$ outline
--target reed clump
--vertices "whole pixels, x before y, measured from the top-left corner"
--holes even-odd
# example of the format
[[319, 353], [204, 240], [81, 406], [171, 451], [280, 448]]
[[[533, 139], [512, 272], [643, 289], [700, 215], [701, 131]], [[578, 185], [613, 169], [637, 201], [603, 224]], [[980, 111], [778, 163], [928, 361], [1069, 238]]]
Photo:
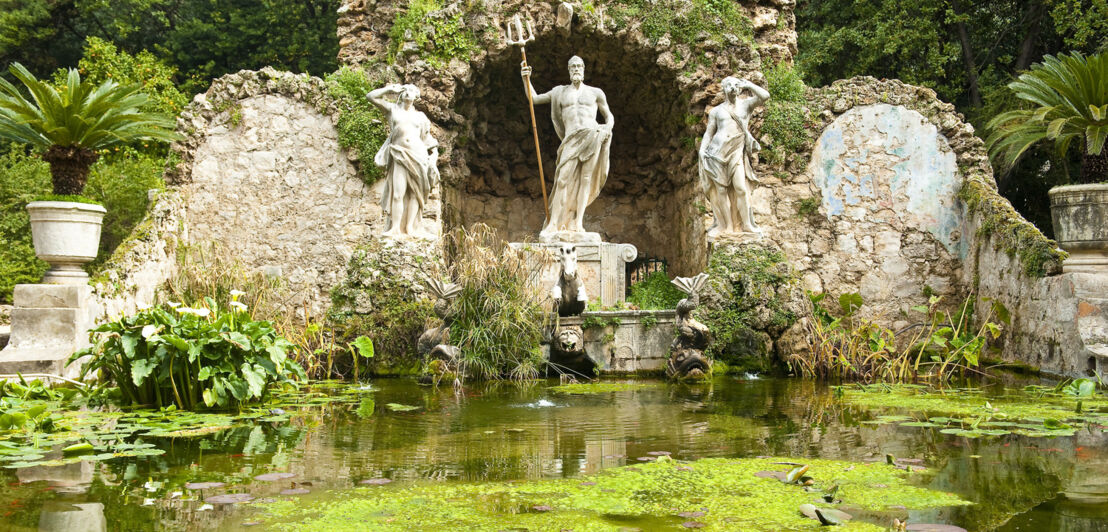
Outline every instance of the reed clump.
[[[912, 313], [921, 319], [896, 331], [880, 324], [880, 318], [865, 318], [857, 313], [864, 303], [860, 294], [850, 293], [839, 296], [839, 316], [835, 315], [822, 304], [827, 294], [809, 294], [812, 303], [813, 317], [809, 326], [810, 340], [808, 352], [791, 355], [787, 361], [791, 370], [805, 376], [826, 379], [841, 379], [868, 382], [907, 382], [920, 380], [945, 381], [957, 375], [983, 372], [979, 369], [981, 356], [989, 347], [989, 342], [997, 339], [1011, 320], [1008, 311], [1000, 302], [986, 299], [979, 303], [976, 297], [970, 296], [950, 312], [943, 310], [943, 297], [931, 295], [928, 305], [912, 307]], [[984, 315], [975, 320], [978, 305], [985, 309]]]
[[541, 343], [548, 318], [537, 289], [541, 266], [537, 261], [529, 261], [524, 251], [512, 248], [484, 224], [478, 224], [468, 229], [461, 228], [450, 233], [445, 240], [450, 276], [462, 289], [452, 304], [449, 313], [451, 344], [460, 348], [460, 359], [456, 362], [459, 375], [464, 378], [483, 380], [499, 379], [526, 380], [539, 376], [545, 365], [541, 350]]

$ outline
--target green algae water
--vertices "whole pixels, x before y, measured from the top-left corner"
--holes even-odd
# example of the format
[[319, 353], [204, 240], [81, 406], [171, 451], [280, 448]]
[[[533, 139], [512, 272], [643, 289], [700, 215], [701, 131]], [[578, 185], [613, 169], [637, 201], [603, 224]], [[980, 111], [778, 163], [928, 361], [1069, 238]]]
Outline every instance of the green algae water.
[[[730, 376], [692, 385], [643, 380], [563, 387], [552, 381], [429, 388], [404, 379], [378, 379], [368, 386], [323, 384], [263, 412], [232, 420], [212, 420], [213, 429], [123, 431], [82, 424], [88, 440], [100, 449], [107, 433], [116, 438], [97, 459], [66, 458], [58, 449], [44, 448], [37, 466], [26, 453], [6, 462], [0, 487], [0, 530], [499, 530], [810, 530], [821, 525], [797, 511], [803, 503], [852, 515], [843, 530], [887, 530], [893, 520], [956, 525], [969, 530], [1108, 531], [1108, 409], [1097, 400], [1086, 400], [1078, 413], [1067, 401], [1030, 395], [1017, 398], [1004, 389], [951, 393], [939, 398], [912, 388], [835, 387], [798, 379], [746, 379]], [[801, 466], [810, 486], [782, 481]]]

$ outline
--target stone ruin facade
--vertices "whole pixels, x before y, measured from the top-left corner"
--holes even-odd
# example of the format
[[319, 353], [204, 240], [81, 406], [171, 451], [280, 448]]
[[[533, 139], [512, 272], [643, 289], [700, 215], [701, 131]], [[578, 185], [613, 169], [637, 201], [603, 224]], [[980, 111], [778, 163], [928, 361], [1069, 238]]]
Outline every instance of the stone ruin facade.
[[[834, 294], [861, 292], [867, 313], [895, 327], [906, 324], [905, 311], [936, 293], [951, 302], [972, 294], [1002, 300], [1013, 312], [1013, 323], [1000, 341], [1005, 357], [1071, 376], [1103, 365], [1108, 353], [1108, 310], [1095, 295], [1103, 292], [1094, 281], [1075, 274], [1058, 275], [1063, 254], [997, 194], [983, 144], [952, 106], [937, 100], [932, 90], [892, 81], [856, 78], [806, 92], [807, 147], [776, 162], [755, 162], [754, 217], [766, 232], [762, 244], [783, 250], [803, 289]], [[179, 125], [188, 138], [176, 147], [182, 161], [170, 175], [171, 190], [155, 202], [152, 226], [123, 252], [96, 289], [105, 309], [121, 310], [136, 302], [151, 302], [156, 285], [172, 273], [173, 242], [217, 241], [249, 267], [281, 276], [302, 295], [297, 304], [322, 314], [355, 246], [381, 232], [380, 185], [366, 186], [356, 176], [357, 158], [337, 146], [336, 112], [319, 79], [266, 70], [225, 76], [189, 106]], [[730, 74], [764, 84], [763, 70], [770, 61], [789, 61], [796, 50], [792, 1], [742, 2], [752, 22], [754, 41], [702, 41], [692, 46], [647, 38], [638, 21], [619, 26], [574, 2], [569, 17], [561, 2], [526, 2], [537, 37], [527, 50], [537, 91], [566, 82], [566, 60], [575, 53], [586, 61], [586, 83], [606, 90], [616, 119], [609, 182], [589, 210], [584, 224], [608, 241], [633, 244], [641, 253], [667, 260], [670, 276], [703, 272], [712, 249], [705, 232], [711, 221], [697, 178], [696, 140], [703, 134], [705, 111], [723, 101], [718, 81]], [[389, 69], [400, 81], [417, 84], [441, 147], [442, 186], [424, 215], [439, 231], [484, 222], [515, 242], [534, 239], [543, 220], [528, 113], [519, 75], [519, 52], [502, 44], [491, 29], [525, 5], [523, 1], [452, 3], [430, 16], [458, 17], [477, 31], [479, 47], [470, 57], [433, 64], [413, 42], [396, 43], [390, 57], [389, 32], [406, 1], [347, 0], [340, 10], [341, 59], [347, 64]], [[552, 170], [557, 138], [539, 107], [539, 131], [547, 170]], [[778, 331], [767, 339], [779, 356], [798, 344]], [[756, 113], [751, 129], [760, 135], [761, 116]]]

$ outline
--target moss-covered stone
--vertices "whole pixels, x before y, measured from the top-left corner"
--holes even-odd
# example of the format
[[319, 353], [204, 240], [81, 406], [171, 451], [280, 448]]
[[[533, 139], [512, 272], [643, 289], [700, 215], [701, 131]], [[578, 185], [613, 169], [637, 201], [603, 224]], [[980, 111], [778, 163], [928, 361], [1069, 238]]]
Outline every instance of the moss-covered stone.
[[383, 373], [409, 373], [420, 364], [416, 349], [417, 340], [433, 316], [432, 303], [427, 297], [426, 279], [442, 272], [442, 259], [437, 250], [420, 243], [374, 239], [369, 241], [354, 252], [348, 265], [346, 277], [331, 293], [333, 306], [328, 317], [340, 335], [351, 339], [366, 335], [374, 341], [375, 357], [370, 361], [371, 371]]
[[1012, 206], [1010, 202], [998, 194], [996, 190], [986, 184], [986, 176], [969, 175], [958, 195], [965, 203], [969, 212], [978, 216], [980, 221], [977, 232], [980, 242], [991, 238], [995, 246], [1012, 257], [1018, 258], [1024, 274], [1031, 277], [1042, 277], [1060, 272], [1062, 263], [1068, 255], [1059, 249], [1056, 242], [1047, 238], [1040, 230], [1021, 216]]
[[762, 372], [772, 366], [773, 341], [788, 329], [804, 311], [804, 296], [799, 286], [799, 279], [780, 250], [765, 244], [764, 243], [718, 244], [709, 258], [709, 283], [701, 299], [700, 318], [711, 329], [713, 341], [709, 348], [709, 355], [726, 363], [729, 367]]

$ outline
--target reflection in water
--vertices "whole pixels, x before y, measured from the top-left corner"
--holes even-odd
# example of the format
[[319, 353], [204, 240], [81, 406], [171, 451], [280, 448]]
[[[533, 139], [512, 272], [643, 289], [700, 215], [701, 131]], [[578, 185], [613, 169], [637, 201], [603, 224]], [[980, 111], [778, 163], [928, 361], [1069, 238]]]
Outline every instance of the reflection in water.
[[[458, 482], [572, 477], [630, 463], [652, 451], [668, 451], [679, 461], [711, 457], [791, 456], [880, 461], [887, 454], [921, 459], [938, 472], [917, 479], [928, 487], [957, 493], [982, 505], [911, 514], [912, 522], [951, 522], [972, 530], [1102, 530], [1108, 518], [1108, 441], [1099, 429], [1070, 438], [1036, 439], [1012, 435], [986, 439], [957, 438], [932, 429], [864, 424], [878, 412], [839, 404], [827, 386], [812, 381], [719, 379], [694, 385], [654, 384], [614, 393], [576, 396], [554, 394], [544, 382], [526, 386], [502, 384], [469, 387], [462, 393], [419, 386], [407, 380], [379, 380], [361, 394], [381, 405], [396, 403], [421, 407], [405, 413], [381, 408], [364, 419], [353, 412], [358, 405], [334, 407], [316, 418], [243, 426], [204, 437], [148, 439], [167, 452], [162, 456], [125, 458], [53, 468], [30, 468], [7, 474], [0, 492], [0, 506], [14, 508], [0, 519], [6, 530], [82, 530], [129, 529], [142, 522], [158, 528], [197, 530], [236, 529], [253, 518], [252, 510], [219, 504], [208, 510], [201, 499], [219, 493], [247, 492], [259, 498], [285, 498], [281, 490], [311, 491], [305, 499], [337, 499], [361, 480], [385, 477], [398, 481]], [[185, 482], [222, 481], [227, 487], [198, 492], [184, 489]], [[296, 477], [271, 483], [255, 480], [255, 475], [287, 471]]]
[[39, 530], [53, 532], [103, 532], [107, 530], [107, 525], [104, 512], [104, 505], [100, 503], [90, 503], [70, 504], [55, 502], [50, 502], [43, 506], [39, 518]]

